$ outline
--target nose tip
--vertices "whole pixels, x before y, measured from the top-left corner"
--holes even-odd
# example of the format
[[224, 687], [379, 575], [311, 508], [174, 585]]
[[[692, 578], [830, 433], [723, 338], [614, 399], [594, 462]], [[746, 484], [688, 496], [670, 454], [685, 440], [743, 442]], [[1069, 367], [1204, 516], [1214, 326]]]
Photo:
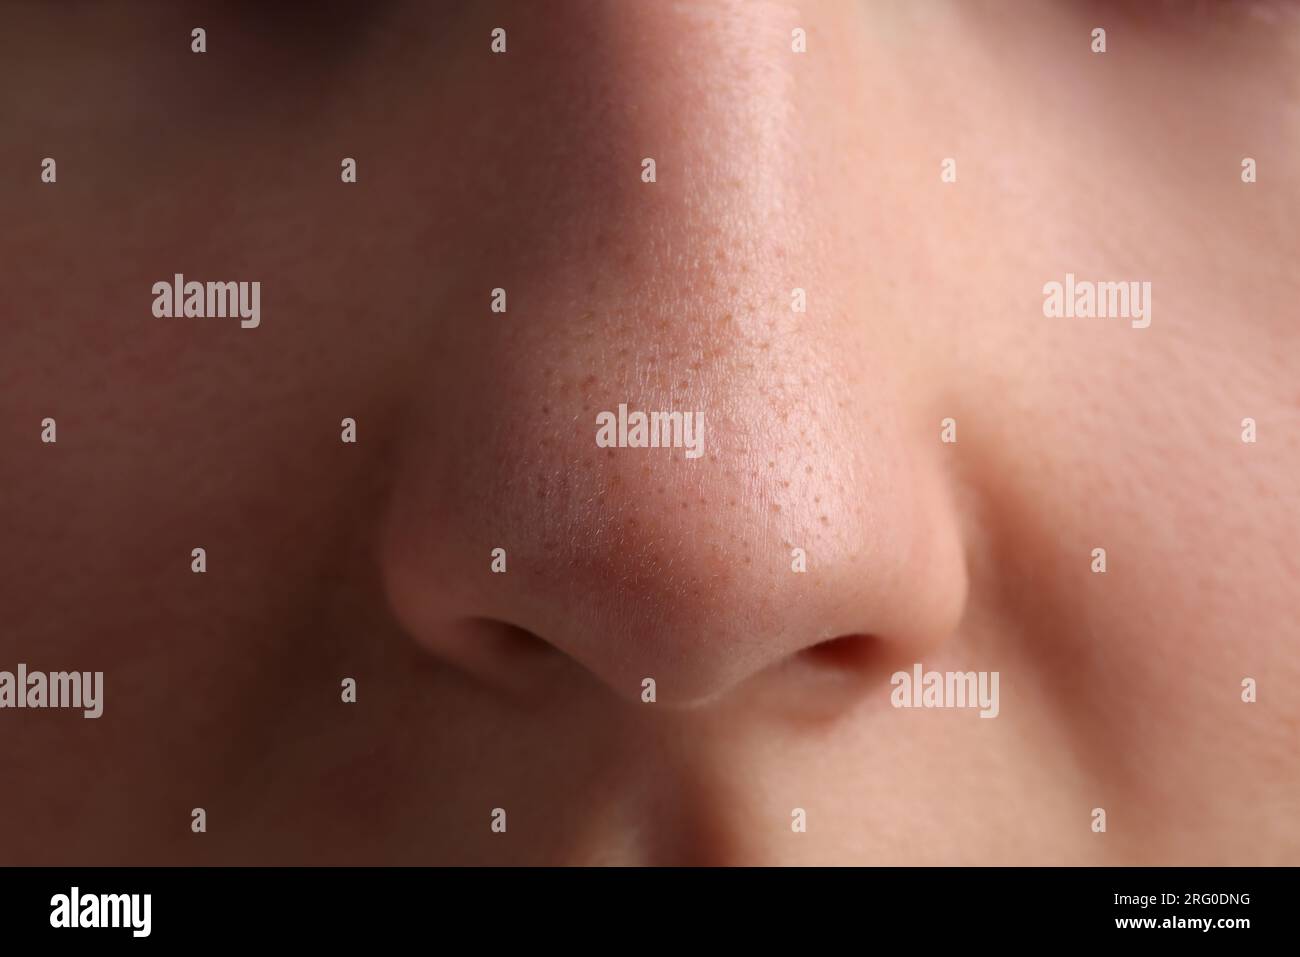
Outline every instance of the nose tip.
[[[477, 409], [441, 417], [443, 435], [411, 442], [391, 500], [383, 550], [384, 576], [395, 615], [427, 650], [497, 686], [519, 690], [555, 672], [541, 651], [549, 647], [630, 701], [642, 695], [650, 678], [661, 703], [692, 704], [716, 696], [784, 658], [840, 636], [869, 636], [901, 655], [921, 654], [955, 629], [964, 598], [966, 571], [936, 464], [888, 428], [863, 426], [854, 411], [828, 398], [809, 399], [799, 415], [782, 416], [759, 390], [729, 372], [714, 370], [712, 380], [731, 383], [726, 397], [698, 389], [656, 388], [632, 366], [606, 378], [548, 370], [544, 362], [521, 362], [510, 388]], [[601, 413], [627, 408], [700, 413], [707, 424], [701, 455], [690, 459], [682, 447], [599, 446]]]

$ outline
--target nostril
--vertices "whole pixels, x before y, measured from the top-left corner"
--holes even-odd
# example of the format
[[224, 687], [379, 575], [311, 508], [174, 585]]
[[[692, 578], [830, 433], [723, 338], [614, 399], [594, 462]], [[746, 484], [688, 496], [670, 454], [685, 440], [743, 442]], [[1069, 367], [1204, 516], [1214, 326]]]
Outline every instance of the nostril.
[[460, 619], [439, 644], [442, 656], [485, 684], [505, 692], [519, 703], [541, 705], [553, 700], [558, 689], [586, 683], [592, 678], [589, 671], [561, 649], [533, 631], [500, 619], [475, 616]]
[[420, 631], [420, 644], [435, 657], [471, 676], [485, 685], [521, 698], [534, 698], [575, 667], [569, 658], [544, 639], [532, 631], [503, 620], [476, 616], [459, 618], [440, 627]]
[[465, 641], [477, 644], [481, 654], [506, 666], [513, 663], [524, 665], [533, 660], [558, 654], [555, 647], [531, 631], [504, 621], [487, 618], [471, 618], [466, 620]]
[[888, 644], [869, 634], [854, 633], [835, 637], [804, 648], [756, 676], [749, 686], [749, 700], [768, 713], [812, 725], [835, 720], [872, 701], [883, 702], [888, 688], [883, 682], [889, 652]]
[[858, 671], [875, 658], [876, 642], [871, 636], [854, 634], [841, 636], [812, 645], [799, 652], [799, 656], [808, 664], [815, 667], [837, 670]]

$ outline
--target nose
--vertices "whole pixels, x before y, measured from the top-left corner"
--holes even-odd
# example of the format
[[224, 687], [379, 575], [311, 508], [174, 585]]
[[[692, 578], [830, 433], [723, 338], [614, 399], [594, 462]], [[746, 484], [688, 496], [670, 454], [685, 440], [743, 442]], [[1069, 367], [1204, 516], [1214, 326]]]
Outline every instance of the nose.
[[852, 177], [817, 148], [819, 69], [791, 51], [792, 13], [778, 5], [622, 4], [576, 30], [560, 16], [511, 20], [508, 64], [480, 63], [479, 109], [520, 117], [477, 145], [461, 171], [468, 182], [494, 176], [505, 197], [474, 222], [497, 238], [448, 266], [460, 279], [439, 320], [439, 343], [428, 362], [444, 372], [413, 384], [382, 536], [382, 575], [395, 616], [430, 653], [503, 687], [528, 683], [543, 645], [628, 699], [638, 698], [651, 678], [659, 701], [692, 703], [718, 696], [760, 671], [831, 639], [851, 637], [919, 657], [955, 630], [967, 587], [961, 544], [949, 494], [939, 420], [927, 397], [908, 393], [914, 363], [892, 317], [874, 315], [869, 278], [824, 238], [845, 231], [834, 193]]

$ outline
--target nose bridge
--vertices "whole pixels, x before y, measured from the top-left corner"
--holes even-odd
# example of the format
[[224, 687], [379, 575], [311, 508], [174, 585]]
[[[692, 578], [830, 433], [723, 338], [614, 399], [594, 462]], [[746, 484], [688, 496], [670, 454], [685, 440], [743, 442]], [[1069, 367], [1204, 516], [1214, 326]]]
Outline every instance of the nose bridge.
[[531, 236], [548, 235], [544, 259], [553, 260], [596, 236], [633, 241], [687, 266], [690, 254], [679, 242], [684, 226], [695, 235], [718, 235], [739, 254], [782, 235], [788, 244], [802, 227], [795, 192], [805, 185], [797, 174], [807, 138], [802, 135], [805, 111], [799, 107], [801, 76], [817, 73], [810, 63], [797, 63], [788, 36], [799, 14], [767, 0], [740, 2], [530, 4], [512, 8], [510, 19], [518, 42], [508, 55], [473, 65], [480, 87], [472, 99], [480, 116], [462, 116], [458, 122], [472, 124], [484, 148], [498, 155], [484, 158], [476, 147], [464, 170], [469, 173], [486, 159], [502, 182], [489, 212], [501, 215], [501, 247], [526, 258]]

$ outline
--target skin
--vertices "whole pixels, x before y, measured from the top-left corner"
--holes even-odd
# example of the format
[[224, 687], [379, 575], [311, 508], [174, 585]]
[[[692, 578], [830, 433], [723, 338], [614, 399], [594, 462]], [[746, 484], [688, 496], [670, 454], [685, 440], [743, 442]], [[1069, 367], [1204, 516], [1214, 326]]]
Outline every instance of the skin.
[[[105, 713], [0, 710], [0, 862], [9, 863], [1300, 864], [1300, 722], [1297, 317], [1300, 192], [1300, 23], [1291, 4], [917, 3], [409, 3], [259, 6], [253, 3], [14, 5], [1, 36], [0, 255], [7, 276], [0, 308], [0, 668], [103, 670]], [[595, 414], [618, 406], [703, 411], [706, 454], [595, 447]], [[195, 280], [260, 280], [263, 322], [153, 318], [151, 284], [178, 271]], [[924, 668], [1000, 672], [1000, 715], [890, 707], [891, 673]], [[1069, 271], [1081, 279], [1152, 282], [1152, 323], [1044, 317], [1042, 286]], [[488, 52], [492, 27], [508, 28], [508, 54]], [[58, 159], [58, 184], [38, 181], [42, 157]], [[339, 182], [342, 157], [358, 159], [359, 183]], [[208, 29], [208, 53], [188, 51], [194, 25]], [[39, 442], [43, 417], [58, 420], [58, 444]], [[1108, 53], [1089, 52], [1096, 25], [1108, 28]], [[793, 27], [807, 29], [808, 53], [789, 52]], [[207, 809], [208, 833], [190, 833], [193, 807]], [[358, 443], [339, 441], [343, 416], [357, 420]], [[358, 703], [340, 702], [342, 678], [357, 679]], [[494, 287], [509, 291], [506, 314], [488, 309]], [[1244, 156], [1257, 159], [1258, 183], [1240, 181]], [[495, 547], [508, 550], [508, 573], [489, 570]], [[957, 159], [958, 182], [940, 182], [943, 158]], [[791, 809], [806, 809], [808, 833], [791, 832]], [[196, 546], [207, 548], [207, 574], [189, 570]], [[1258, 442], [1241, 442], [1242, 418], [1257, 420]], [[791, 312], [792, 288], [807, 290], [807, 313]], [[496, 807], [508, 811], [507, 834], [488, 828]]]

